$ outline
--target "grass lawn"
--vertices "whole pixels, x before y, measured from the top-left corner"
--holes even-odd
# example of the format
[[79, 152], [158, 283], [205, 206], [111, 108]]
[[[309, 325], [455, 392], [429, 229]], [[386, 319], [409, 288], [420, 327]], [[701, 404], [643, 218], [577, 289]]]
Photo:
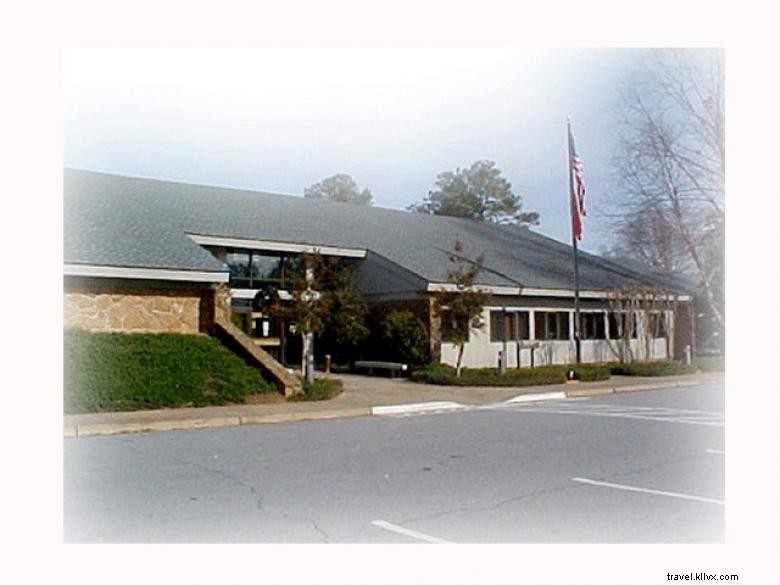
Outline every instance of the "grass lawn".
[[257, 369], [248, 365], [213, 338], [195, 335], [94, 333], [67, 329], [64, 334], [64, 405], [66, 414], [108, 411], [119, 411], [242, 403], [248, 398], [265, 393], [276, 393], [275, 387], [264, 379]]
[[303, 393], [289, 397], [287, 400], [295, 402], [304, 401], [313, 401], [328, 400], [340, 394], [343, 390], [343, 382], [340, 380], [324, 378], [315, 378], [314, 382], [311, 384], [303, 380]]

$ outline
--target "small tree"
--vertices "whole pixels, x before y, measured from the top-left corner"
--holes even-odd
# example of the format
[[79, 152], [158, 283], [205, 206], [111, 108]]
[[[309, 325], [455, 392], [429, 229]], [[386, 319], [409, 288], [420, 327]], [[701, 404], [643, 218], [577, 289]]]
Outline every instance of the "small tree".
[[327, 280], [323, 286], [323, 293], [329, 297], [329, 312], [327, 316], [322, 338], [324, 345], [330, 349], [336, 359], [353, 359], [359, 345], [369, 337], [370, 331], [366, 324], [368, 309], [367, 303], [357, 288], [353, 271], [350, 266], [340, 265], [328, 273]]
[[457, 376], [460, 377], [465, 344], [469, 338], [469, 334], [472, 329], [479, 330], [485, 326], [482, 317], [483, 308], [489, 295], [475, 286], [475, 279], [483, 269], [484, 256], [480, 255], [475, 261], [469, 260], [463, 256], [463, 248], [461, 243], [457, 238], [454, 245], [454, 250], [449, 257], [451, 268], [447, 276], [447, 287], [434, 293], [434, 311], [436, 316], [449, 321], [452, 342], [458, 347], [458, 354], [456, 368]]
[[[333, 264], [325, 260], [316, 252], [303, 254], [296, 266], [292, 267], [292, 285], [288, 291], [291, 297], [290, 301], [285, 303], [277, 302], [273, 299], [265, 299], [274, 315], [292, 323], [302, 340], [302, 368], [306, 381], [311, 383], [314, 379], [314, 334], [323, 331], [326, 318], [330, 311], [332, 299], [320, 291]], [[266, 290], [264, 295], [269, 296]]]

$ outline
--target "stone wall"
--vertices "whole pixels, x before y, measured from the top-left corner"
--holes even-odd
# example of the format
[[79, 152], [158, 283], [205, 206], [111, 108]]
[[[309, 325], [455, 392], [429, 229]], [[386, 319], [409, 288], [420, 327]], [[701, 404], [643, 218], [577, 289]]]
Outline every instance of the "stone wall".
[[64, 326], [96, 332], [163, 333], [197, 334], [203, 332], [202, 311], [208, 303], [214, 299], [213, 291], [176, 286], [166, 287], [152, 284], [130, 283], [89, 282], [82, 280], [66, 282], [64, 294]]

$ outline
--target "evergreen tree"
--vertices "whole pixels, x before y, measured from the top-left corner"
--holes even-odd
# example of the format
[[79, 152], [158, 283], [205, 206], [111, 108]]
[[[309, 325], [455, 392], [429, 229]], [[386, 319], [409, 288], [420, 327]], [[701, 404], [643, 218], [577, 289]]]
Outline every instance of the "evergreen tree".
[[372, 193], [367, 189], [360, 190], [356, 182], [348, 174], [336, 174], [317, 183], [305, 189], [304, 194], [305, 198], [336, 201], [352, 204], [365, 205], [372, 205]]
[[480, 221], [499, 223], [539, 224], [538, 212], [523, 212], [521, 198], [512, 192], [511, 184], [503, 177], [493, 161], [483, 160], [474, 163], [467, 169], [458, 168], [453, 172], [445, 172], [438, 175], [435, 188], [421, 202], [410, 205], [407, 209], [415, 212], [476, 219]]

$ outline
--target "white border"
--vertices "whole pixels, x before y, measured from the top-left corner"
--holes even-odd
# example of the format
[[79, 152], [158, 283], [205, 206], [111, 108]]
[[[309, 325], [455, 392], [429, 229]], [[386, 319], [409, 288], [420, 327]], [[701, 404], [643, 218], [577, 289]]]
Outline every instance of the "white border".
[[66, 264], [64, 264], [64, 276], [81, 276], [132, 279], [163, 280], [201, 282], [208, 282], [227, 283], [229, 279], [229, 272], [214, 272], [143, 268], [94, 265]]
[[[574, 291], [562, 289], [527, 288], [503, 286], [475, 285], [475, 289], [494, 295], [501, 295], [535, 297], [557, 297], [574, 298]], [[450, 283], [429, 283], [427, 287], [428, 292], [444, 291], [449, 292], [458, 292], [457, 285]], [[607, 291], [600, 291], [586, 290], [580, 292], [580, 298], [603, 299], [607, 298], [614, 293]], [[676, 297], [678, 301], [691, 301], [690, 295], [656, 295], [657, 300], [672, 300]]]
[[[230, 290], [231, 298], [240, 299], [254, 299], [257, 294], [261, 289], [243, 289], [233, 288]], [[280, 300], [287, 301], [294, 299], [292, 296], [287, 290], [279, 290], [278, 292]]]
[[[520, 294], [524, 296], [545, 297], [574, 297], [574, 291], [562, 289], [523, 288]], [[581, 290], [579, 294], [580, 298], [592, 298], [601, 299], [606, 298], [614, 293], [610, 291]], [[678, 301], [687, 301], [691, 300], [690, 295], [672, 295], [660, 294], [655, 296], [659, 300], [674, 300], [676, 297]]]
[[323, 255], [360, 258], [366, 258], [367, 249], [337, 247], [264, 240], [225, 237], [194, 234], [186, 234], [199, 245], [205, 245], [231, 247], [258, 250], [305, 253], [312, 253], [317, 252]]
[[[495, 286], [483, 285], [475, 285], [476, 290], [495, 295], [510, 295], [515, 296], [520, 294], [520, 287]], [[440, 291], [451, 292], [458, 292], [459, 288], [455, 284], [449, 283], [429, 283], [427, 287], [427, 292], [436, 292]]]

